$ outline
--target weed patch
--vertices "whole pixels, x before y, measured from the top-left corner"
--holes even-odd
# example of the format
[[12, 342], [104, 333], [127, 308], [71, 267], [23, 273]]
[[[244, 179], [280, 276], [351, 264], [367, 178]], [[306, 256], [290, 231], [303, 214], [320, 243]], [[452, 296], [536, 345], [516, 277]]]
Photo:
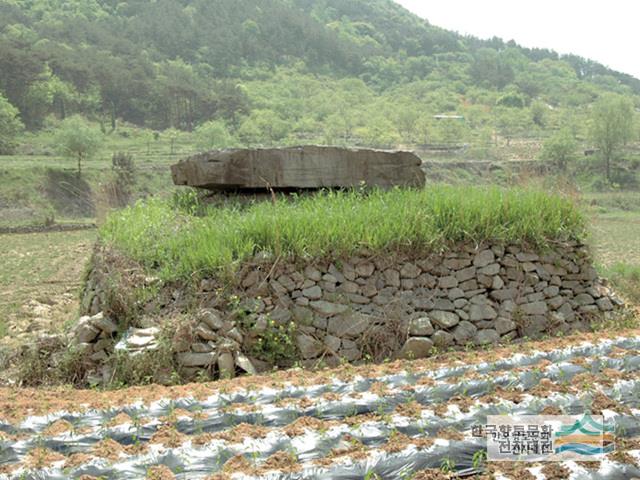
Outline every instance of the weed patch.
[[279, 197], [274, 202], [262, 202], [242, 207], [230, 205], [223, 208], [198, 208], [198, 216], [188, 213], [188, 208], [173, 208], [172, 202], [156, 199], [142, 202], [110, 216], [100, 232], [101, 239], [155, 272], [164, 280], [190, 279], [199, 276], [233, 272], [241, 262], [257, 254], [267, 258], [282, 256], [341, 257], [360, 251], [438, 251], [455, 242], [516, 242], [543, 247], [554, 241], [581, 238], [584, 232], [583, 218], [570, 200], [534, 190], [469, 187], [461, 188], [436, 185], [419, 190], [325, 192], [291, 201]]

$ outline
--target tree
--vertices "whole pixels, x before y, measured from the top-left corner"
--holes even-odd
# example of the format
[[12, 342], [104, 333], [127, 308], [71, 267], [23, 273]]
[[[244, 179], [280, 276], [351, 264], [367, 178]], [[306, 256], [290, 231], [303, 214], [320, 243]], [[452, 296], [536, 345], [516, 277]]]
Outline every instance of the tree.
[[197, 148], [207, 150], [219, 149], [231, 147], [234, 143], [234, 138], [232, 137], [223, 121], [208, 121], [197, 127], [195, 131]]
[[55, 138], [56, 143], [61, 154], [68, 157], [77, 159], [77, 163], [78, 169], [77, 173], [79, 178], [81, 175], [82, 165], [82, 161], [88, 159], [97, 152], [101, 145], [103, 139], [100, 131], [86, 122], [84, 118], [78, 115], [75, 115], [64, 120], [61, 124], [56, 133]]
[[619, 95], [613, 94], [608, 94], [601, 97], [596, 103], [593, 108], [591, 119], [591, 137], [596, 146], [600, 149], [601, 155], [605, 162], [606, 176], [607, 181], [611, 182], [611, 163], [614, 156], [621, 146], [631, 139], [633, 132], [633, 118], [634, 114], [632, 102], [628, 99]]
[[15, 108], [0, 92], [0, 154], [4, 154], [11, 153], [14, 147], [14, 142], [17, 135], [24, 127], [19, 118], [19, 113], [17, 108]]
[[563, 129], [545, 141], [541, 154], [541, 159], [551, 161], [555, 163], [559, 170], [564, 171], [566, 170], [567, 163], [574, 158], [577, 147], [577, 144], [572, 134], [567, 129]]
[[537, 100], [532, 103], [530, 107], [531, 113], [531, 117], [534, 124], [540, 127], [545, 127], [546, 123], [547, 107], [543, 102]]

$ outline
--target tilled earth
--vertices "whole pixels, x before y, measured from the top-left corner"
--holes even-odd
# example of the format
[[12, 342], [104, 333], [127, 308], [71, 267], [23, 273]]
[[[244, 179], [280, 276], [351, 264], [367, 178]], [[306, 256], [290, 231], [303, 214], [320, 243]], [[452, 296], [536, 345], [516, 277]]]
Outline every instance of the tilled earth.
[[[621, 479], [640, 477], [640, 330], [614, 334], [587, 334], [478, 352], [452, 352], [433, 359], [316, 371], [291, 370], [270, 375], [175, 387], [150, 386], [107, 392], [62, 389], [0, 389], [0, 478], [104, 478], [123, 479], [138, 478], [401, 479], [438, 479], [456, 475], [525, 480], [530, 478]], [[500, 462], [487, 463], [483, 461], [484, 439], [473, 436], [473, 426], [485, 425], [487, 414], [581, 414], [587, 412], [602, 414], [616, 425], [616, 451], [601, 462], [526, 463]]]

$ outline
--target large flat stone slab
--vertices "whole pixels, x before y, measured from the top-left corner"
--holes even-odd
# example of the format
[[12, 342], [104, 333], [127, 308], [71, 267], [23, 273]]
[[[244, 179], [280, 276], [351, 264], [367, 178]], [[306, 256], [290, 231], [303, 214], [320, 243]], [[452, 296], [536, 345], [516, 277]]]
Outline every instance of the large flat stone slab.
[[214, 190], [248, 190], [269, 188], [278, 189], [309, 189], [359, 186], [363, 184], [384, 188], [396, 186], [423, 186], [425, 182], [424, 172], [420, 168], [421, 160], [411, 152], [357, 149], [317, 146], [259, 149], [235, 149], [205, 152], [185, 159], [171, 166], [174, 184]]

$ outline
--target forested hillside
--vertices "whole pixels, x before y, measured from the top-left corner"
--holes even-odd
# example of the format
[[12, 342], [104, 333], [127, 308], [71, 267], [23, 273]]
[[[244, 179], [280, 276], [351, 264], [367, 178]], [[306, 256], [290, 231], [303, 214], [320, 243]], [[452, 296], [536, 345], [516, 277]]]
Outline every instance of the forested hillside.
[[[23, 124], [28, 131], [46, 128], [73, 114], [81, 114], [110, 131], [122, 121], [157, 130], [204, 128], [213, 133], [214, 145], [288, 143], [305, 141], [344, 142], [380, 145], [457, 141], [488, 138], [497, 133], [507, 137], [554, 130], [561, 122], [579, 136], [584, 130], [583, 116], [591, 103], [608, 90], [628, 96], [639, 106], [640, 80], [575, 56], [560, 57], [552, 51], [524, 49], [511, 42], [464, 37], [429, 24], [389, 0], [98, 0], [0, 0], [0, 125], [0, 145], [6, 149]], [[463, 114], [466, 122], [436, 122], [433, 114]]]

